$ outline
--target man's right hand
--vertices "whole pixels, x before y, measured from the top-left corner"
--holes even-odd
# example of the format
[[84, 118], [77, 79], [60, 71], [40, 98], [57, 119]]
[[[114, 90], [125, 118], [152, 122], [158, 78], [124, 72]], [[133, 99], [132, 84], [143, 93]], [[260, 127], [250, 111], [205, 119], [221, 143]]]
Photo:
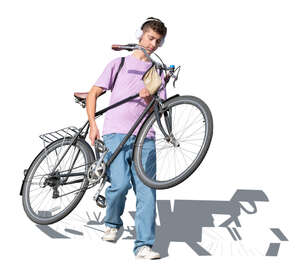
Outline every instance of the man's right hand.
[[87, 97], [86, 100], [86, 108], [88, 117], [90, 124], [90, 128], [89, 137], [91, 141], [92, 146], [94, 146], [95, 139], [100, 139], [100, 134], [97, 126], [95, 120], [96, 100], [98, 96], [100, 96], [101, 93], [103, 93], [104, 89], [100, 87], [96, 86], [93, 86], [89, 92]]
[[92, 146], [94, 146], [95, 139], [100, 139], [100, 133], [98, 127], [95, 125], [90, 127], [89, 137], [91, 141]]

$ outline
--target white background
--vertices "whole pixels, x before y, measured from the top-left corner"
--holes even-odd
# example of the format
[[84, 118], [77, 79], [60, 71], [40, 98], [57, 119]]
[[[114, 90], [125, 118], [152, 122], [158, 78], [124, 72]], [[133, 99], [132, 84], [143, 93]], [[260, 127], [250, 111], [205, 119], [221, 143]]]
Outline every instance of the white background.
[[[1, 172], [2, 176], [1, 219], [1, 267], [10, 272], [17, 271], [36, 273], [71, 272], [131, 271], [132, 273], [162, 271], [178, 273], [190, 269], [191, 273], [215, 273], [219, 272], [248, 273], [263, 271], [270, 273], [282, 273], [288, 265], [295, 264], [298, 256], [298, 218], [300, 133], [299, 128], [299, 99], [300, 48], [299, 29], [299, 1], [120, 1], [17, 1], [11, 0], [0, 3], [1, 48], [0, 52], [1, 86]], [[262, 241], [268, 242], [263, 235], [255, 234], [255, 228], [280, 228], [290, 241], [281, 245], [278, 257], [224, 255], [207, 257], [198, 256], [184, 243], [171, 243], [168, 257], [157, 261], [135, 262], [132, 251], [133, 241], [119, 241], [115, 246], [105, 243], [99, 238], [76, 240], [53, 240], [41, 232], [25, 215], [18, 192], [23, 178], [23, 169], [28, 167], [31, 161], [41, 148], [42, 144], [38, 137], [39, 134], [71, 125], [80, 126], [87, 120], [85, 109], [74, 103], [73, 91], [87, 92], [110, 60], [126, 53], [110, 51], [111, 44], [135, 42], [134, 32], [148, 16], [159, 17], [168, 26], [168, 35], [164, 47], [156, 51], [168, 64], [183, 65], [176, 89], [169, 88], [168, 96], [178, 93], [198, 96], [210, 106], [214, 120], [214, 136], [207, 156], [197, 172], [189, 180], [174, 188], [158, 192], [157, 199], [218, 200], [229, 200], [237, 189], [257, 189], [265, 192], [270, 201], [266, 203], [258, 203], [258, 212], [249, 222], [249, 226], [253, 226], [253, 238], [258, 244]], [[133, 224], [127, 210], [134, 210], [135, 198], [132, 190], [128, 195], [123, 223]], [[91, 199], [84, 199], [80, 206], [95, 207]], [[106, 106], [109, 95], [97, 102], [98, 108]], [[271, 241], [279, 240], [270, 234]]]

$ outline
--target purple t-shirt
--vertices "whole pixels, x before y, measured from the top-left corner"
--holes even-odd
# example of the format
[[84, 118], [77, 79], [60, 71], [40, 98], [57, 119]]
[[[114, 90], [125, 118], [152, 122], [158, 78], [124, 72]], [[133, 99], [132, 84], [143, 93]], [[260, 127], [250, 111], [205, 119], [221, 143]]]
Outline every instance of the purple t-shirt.
[[[151, 66], [151, 62], [146, 62], [138, 59], [132, 55], [125, 56], [124, 64], [119, 73], [113, 90], [111, 94], [109, 105], [111, 105], [128, 97], [140, 92], [145, 86], [142, 78], [144, 74]], [[127, 134], [136, 121], [144, 110], [147, 104], [143, 98], [138, 97], [107, 111], [104, 115], [104, 121], [102, 135], [113, 133], [120, 133]], [[102, 88], [106, 90], [111, 88], [114, 79], [121, 61], [121, 56], [111, 61], [105, 68], [103, 72], [97, 80], [94, 85]], [[137, 135], [140, 128], [147, 116], [147, 114], [134, 131], [132, 135]], [[149, 138], [155, 138], [155, 132], [153, 128], [151, 128], [146, 137]], [[166, 100], [166, 90], [164, 89], [159, 94], [162, 99]], [[162, 82], [163, 80], [163, 73], [162, 75]]]

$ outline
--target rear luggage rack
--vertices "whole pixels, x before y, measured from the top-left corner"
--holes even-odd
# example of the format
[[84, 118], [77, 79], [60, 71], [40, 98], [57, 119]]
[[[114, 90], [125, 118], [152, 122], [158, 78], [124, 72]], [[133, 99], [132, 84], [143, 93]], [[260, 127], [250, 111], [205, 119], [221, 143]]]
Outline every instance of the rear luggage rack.
[[73, 137], [77, 134], [78, 134], [80, 130], [77, 128], [73, 126], [70, 126], [59, 130], [43, 134], [39, 136], [44, 142], [45, 143], [51, 143], [59, 139], [65, 138], [68, 137]]

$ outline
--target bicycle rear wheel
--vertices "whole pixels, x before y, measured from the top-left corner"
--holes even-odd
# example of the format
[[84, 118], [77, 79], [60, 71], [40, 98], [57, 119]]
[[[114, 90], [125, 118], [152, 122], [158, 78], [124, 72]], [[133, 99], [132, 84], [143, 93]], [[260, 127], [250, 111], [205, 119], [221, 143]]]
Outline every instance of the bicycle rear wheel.
[[82, 139], [78, 138], [75, 144], [72, 145], [58, 166], [54, 173], [52, 170], [72, 142], [72, 138], [64, 138], [53, 142], [44, 149], [39, 154], [32, 163], [26, 174], [23, 188], [22, 197], [23, 207], [28, 217], [34, 222], [38, 224], [46, 225], [54, 223], [60, 220], [66, 216], [77, 206], [84, 194], [88, 183], [86, 176], [88, 168], [95, 160], [94, 154], [90, 146]]
[[[144, 184], [155, 189], [164, 189], [173, 187], [187, 179], [199, 166], [203, 160], [207, 152], [211, 142], [213, 131], [213, 121], [211, 113], [207, 105], [199, 98], [192, 96], [178, 96], [164, 103], [164, 108], [171, 120], [172, 136], [171, 140], [166, 139], [159, 128], [154, 112], [150, 115], [144, 123], [137, 137], [134, 153], [134, 161], [137, 174]], [[155, 130], [156, 161], [147, 162], [147, 168], [144, 168], [142, 160], [146, 154], [146, 150], [145, 139], [151, 128]], [[163, 113], [160, 120], [164, 129], [168, 133], [166, 124]]]

